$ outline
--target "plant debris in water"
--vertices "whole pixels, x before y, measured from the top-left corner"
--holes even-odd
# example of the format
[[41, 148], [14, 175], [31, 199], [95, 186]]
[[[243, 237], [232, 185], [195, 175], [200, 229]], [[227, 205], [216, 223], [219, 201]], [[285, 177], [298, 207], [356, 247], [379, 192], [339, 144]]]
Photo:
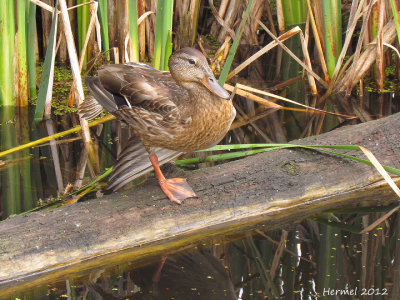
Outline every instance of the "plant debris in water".
[[[64, 64], [57, 64], [56, 62], [54, 72], [54, 82], [52, 96], [52, 103], [53, 113], [56, 115], [62, 115], [73, 112], [77, 111], [75, 107], [71, 107], [67, 105], [68, 99], [72, 84], [73, 80], [72, 74], [71, 70], [69, 66]], [[42, 75], [43, 69], [43, 62], [40, 62], [37, 66], [37, 78], [40, 79]], [[36, 105], [37, 98], [30, 100], [31, 104]]]

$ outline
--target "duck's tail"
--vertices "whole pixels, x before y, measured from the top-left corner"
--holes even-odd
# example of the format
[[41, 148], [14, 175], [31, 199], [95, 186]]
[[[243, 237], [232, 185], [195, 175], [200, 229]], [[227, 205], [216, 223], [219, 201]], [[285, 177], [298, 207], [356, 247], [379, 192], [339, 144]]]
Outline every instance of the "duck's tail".
[[[113, 170], [109, 178], [110, 184], [106, 189], [116, 191], [131, 181], [153, 170], [151, 163], [148, 157], [148, 153], [138, 138], [133, 138], [128, 143], [120, 155], [117, 164], [113, 168]], [[182, 153], [162, 148], [152, 148], [152, 149], [158, 158], [160, 166], [172, 160]]]

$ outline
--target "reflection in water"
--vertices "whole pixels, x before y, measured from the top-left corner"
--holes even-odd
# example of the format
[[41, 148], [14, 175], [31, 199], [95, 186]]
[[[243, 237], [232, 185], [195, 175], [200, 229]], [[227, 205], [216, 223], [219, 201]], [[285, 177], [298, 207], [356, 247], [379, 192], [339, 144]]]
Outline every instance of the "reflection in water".
[[[234, 291], [234, 287], [227, 271], [219, 260], [208, 251], [201, 250], [196, 252], [182, 253], [168, 256], [162, 269], [158, 280], [154, 280], [154, 275], [157, 269], [157, 264], [150, 265], [142, 268], [127, 272], [125, 276], [126, 283], [126, 287], [131, 286], [132, 290], [129, 296], [133, 299], [202, 299], [237, 299]], [[118, 299], [113, 289], [106, 285], [104, 278], [100, 278], [94, 283], [89, 284], [88, 288], [94, 294], [98, 294], [105, 299]]]

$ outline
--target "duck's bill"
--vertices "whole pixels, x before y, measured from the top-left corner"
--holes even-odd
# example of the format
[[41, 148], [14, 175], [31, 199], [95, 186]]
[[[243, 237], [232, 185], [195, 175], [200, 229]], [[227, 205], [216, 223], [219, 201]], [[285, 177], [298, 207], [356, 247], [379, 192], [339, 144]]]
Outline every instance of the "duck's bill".
[[219, 97], [229, 100], [230, 98], [230, 94], [222, 87], [219, 84], [214, 76], [210, 77], [204, 77], [201, 81], [205, 87], [206, 87], [213, 93]]

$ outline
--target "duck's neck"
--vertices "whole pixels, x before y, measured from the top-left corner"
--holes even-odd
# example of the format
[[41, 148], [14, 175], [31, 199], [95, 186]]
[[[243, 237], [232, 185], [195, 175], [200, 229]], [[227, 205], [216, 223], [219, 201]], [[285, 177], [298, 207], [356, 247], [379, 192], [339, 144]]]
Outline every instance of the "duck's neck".
[[203, 99], [206, 103], [208, 100], [208, 103], [211, 99], [215, 99], [219, 98], [217, 97], [212, 93], [203, 85], [201, 83], [189, 82], [184, 82], [186, 83], [181, 83], [181, 86], [187, 90], [189, 94], [189, 98], [191, 101], [195, 101], [199, 106], [199, 101], [201, 102]]

